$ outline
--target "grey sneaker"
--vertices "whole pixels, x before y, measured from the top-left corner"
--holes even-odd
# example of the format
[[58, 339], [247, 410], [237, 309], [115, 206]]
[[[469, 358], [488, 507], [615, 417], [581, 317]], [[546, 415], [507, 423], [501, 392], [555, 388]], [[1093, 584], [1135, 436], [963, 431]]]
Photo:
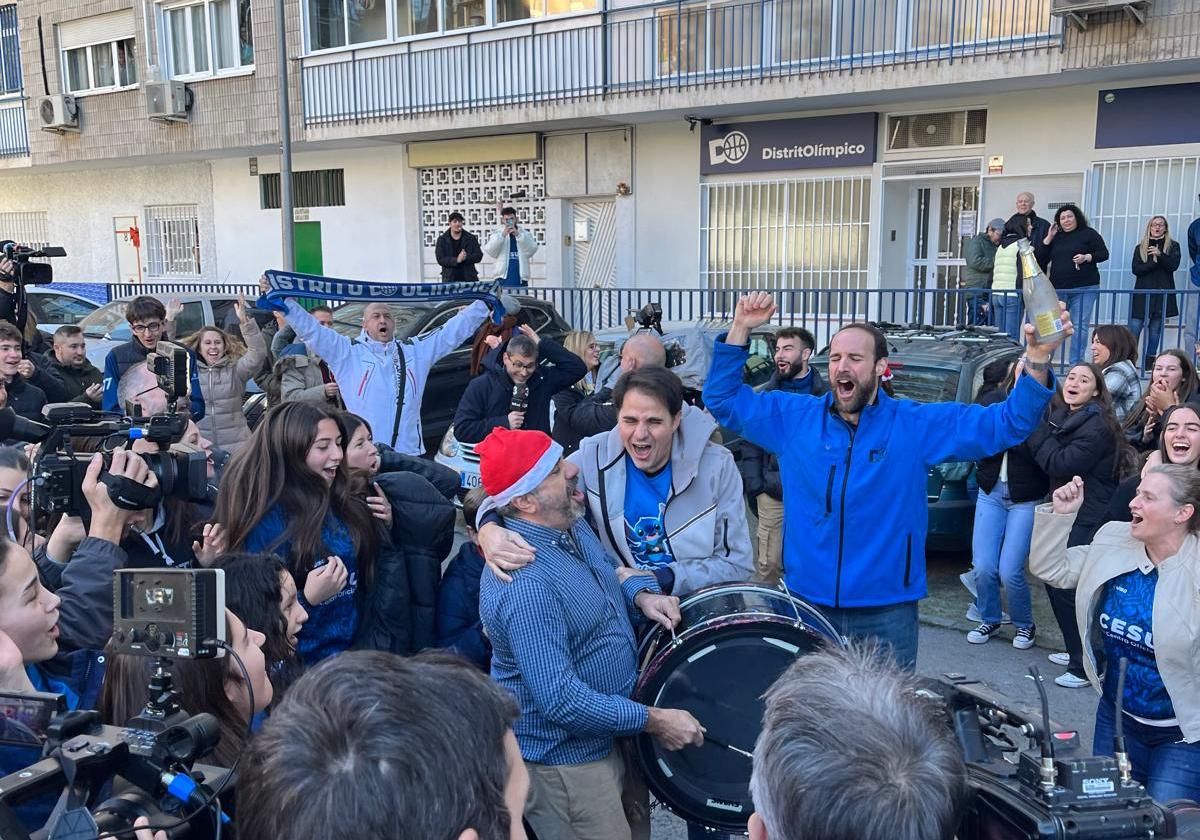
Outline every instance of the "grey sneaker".
[[1054, 664], [1064, 667], [1068, 666], [1070, 662], [1070, 656], [1065, 652], [1058, 652], [1047, 655], [1048, 660]]
[[[965, 616], [968, 621], [982, 623], [982, 616], [978, 609], [977, 602], [972, 602], [966, 611]], [[1007, 625], [1013, 623], [1008, 613], [1002, 612], [1001, 624]]]
[[1035, 642], [1035, 627], [1031, 626], [1027, 628], [1017, 628], [1015, 635], [1012, 642], [1013, 647], [1020, 650], [1026, 650], [1032, 647]]
[[977, 597], [977, 590], [975, 582], [974, 570], [973, 568], [959, 575], [959, 579], [963, 586], [971, 593], [973, 597]]
[[989, 641], [991, 637], [999, 631], [1001, 625], [982, 623], [974, 630], [970, 631], [967, 635], [967, 641], [972, 644], [983, 644]]

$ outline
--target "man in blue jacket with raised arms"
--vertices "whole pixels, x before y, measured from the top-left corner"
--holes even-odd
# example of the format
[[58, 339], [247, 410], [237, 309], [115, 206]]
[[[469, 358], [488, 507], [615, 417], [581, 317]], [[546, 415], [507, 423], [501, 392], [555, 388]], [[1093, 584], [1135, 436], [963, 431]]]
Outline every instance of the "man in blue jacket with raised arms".
[[[777, 308], [770, 294], [756, 292], [740, 298], [730, 333], [717, 342], [702, 398], [716, 420], [778, 457], [784, 490], [784, 581], [790, 590], [819, 607], [844, 635], [874, 637], [890, 645], [899, 664], [914, 669], [918, 644], [918, 601], [926, 595], [924, 548], [928, 515], [925, 489], [929, 467], [945, 460], [976, 460], [1017, 445], [1033, 431], [1053, 393], [1049, 358], [1060, 342], [1038, 344], [1026, 324], [1025, 372], [1008, 400], [987, 407], [957, 403], [924, 404], [891, 398], [878, 386], [887, 364], [887, 343], [882, 333], [868, 324], [850, 324], [835, 334], [829, 349], [828, 392], [822, 398], [776, 391], [757, 393], [741, 381], [751, 331], [770, 320]], [[1064, 309], [1063, 320], [1067, 336], [1074, 332]]]

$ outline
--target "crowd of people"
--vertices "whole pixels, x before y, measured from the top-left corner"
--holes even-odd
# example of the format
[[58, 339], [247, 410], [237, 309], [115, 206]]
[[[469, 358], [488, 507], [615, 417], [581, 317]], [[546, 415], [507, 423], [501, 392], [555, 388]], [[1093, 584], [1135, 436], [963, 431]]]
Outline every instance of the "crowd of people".
[[[7, 537], [0, 546], [0, 690], [61, 692], [72, 709], [98, 709], [106, 722], [121, 726], [144, 705], [151, 661], [106, 650], [112, 630], [112, 573], [119, 568], [219, 568], [225, 571], [225, 636], [237, 657], [175, 663], [181, 706], [216, 716], [222, 738], [204, 762], [238, 769], [237, 831], [246, 840], [357, 831], [365, 836], [522, 838], [527, 824], [540, 840], [649, 838], [648, 793], [623, 743], [644, 734], [670, 752], [703, 746], [710, 720], [633, 699], [642, 628], [678, 626], [681, 600], [705, 586], [752, 581], [784, 588], [818, 609], [852, 647], [802, 656], [768, 693], [762, 731], [753, 753], [751, 837], [950, 837], [966, 791], [961, 752], [912, 685], [918, 647], [917, 606], [926, 593], [927, 470], [947, 458], [977, 461], [979, 489], [973, 545], [976, 626], [966, 642], [984, 645], [1012, 622], [1014, 648], [1028, 651], [1038, 638], [1027, 571], [1043, 581], [1065, 643], [1059, 686], [1098, 690], [1095, 750], [1109, 753], [1119, 699], [1135, 777], [1158, 799], [1200, 798], [1200, 404], [1191, 352], [1155, 347], [1154, 306], [1140, 311], [1148, 342], [1126, 325], [1088, 325], [1105, 244], [1075, 206], [1060, 206], [1051, 225], [1023, 193], [1013, 218], [994, 221], [971, 248], [972, 318], [992, 318], [1022, 342], [1021, 358], [991, 371], [976, 404], [912, 402], [889, 391], [887, 338], [872, 324], [851, 323], [832, 336], [824, 375], [811, 362], [817, 343], [807, 329], [778, 329], [771, 382], [756, 391], [742, 381], [751, 335], [777, 314], [770, 294], [747, 293], [715, 346], [702, 393], [686, 390], [656, 332], [633, 333], [606, 374], [592, 333], [571, 332], [561, 344], [531, 328], [513, 297], [497, 313], [478, 300], [420, 338], [399, 336], [392, 306], [367, 304], [356, 339], [333, 329], [333, 310], [288, 298], [271, 318], [239, 301], [234, 322], [173, 341], [176, 304], [139, 296], [126, 306], [132, 336], [95, 369], [77, 328], [61, 327], [45, 352], [32, 351], [27, 329], [0, 321], [0, 374], [8, 409], [35, 421], [46, 402], [75, 401], [138, 418], [182, 412], [187, 429], [169, 451], [201, 457], [208, 472], [206, 493], [134, 510], [113, 501], [112, 479], [155, 488], [159, 479], [143, 457], [166, 445], [138, 438], [90, 459], [81, 487], [90, 515], [39, 519], [29, 500], [30, 448], [0, 447], [0, 500], [6, 507]], [[482, 486], [461, 496], [459, 475], [425, 458], [421, 403], [432, 366], [470, 340], [479, 369], [460, 397], [453, 433], [477, 455]], [[527, 278], [531, 239], [506, 207], [503, 224], [483, 245], [454, 218], [436, 247], [445, 280], [472, 280], [485, 253], [509, 286]], [[1059, 342], [1039, 343], [1009, 290], [1021, 287], [1014, 247], [1028, 237], [1066, 302], [1061, 316], [1074, 359], [1061, 377], [1050, 366]], [[841, 818], [825, 806], [869, 778], [869, 754], [883, 741], [913, 761]], [[1180, 252], [1156, 216], [1133, 262], [1152, 283]], [[190, 360], [187, 394], [167, 394], [152, 358], [178, 350]], [[249, 381], [262, 385], [269, 407], [253, 424], [242, 409]], [[5, 774], [34, 763], [36, 748], [0, 747]], [[45, 797], [19, 809], [31, 829], [49, 815]], [[721, 426], [746, 439], [740, 464], [721, 442]], [[467, 534], [452, 559], [459, 502]], [[1130, 663], [1120, 698], [1113, 662]], [[696, 823], [689, 837], [720, 837]]]

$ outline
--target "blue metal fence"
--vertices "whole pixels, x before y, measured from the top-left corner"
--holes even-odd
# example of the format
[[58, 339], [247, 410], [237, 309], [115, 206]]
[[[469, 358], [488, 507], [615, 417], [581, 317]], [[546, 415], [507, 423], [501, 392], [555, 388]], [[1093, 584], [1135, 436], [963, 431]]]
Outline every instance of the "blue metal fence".
[[[971, 291], [963, 290], [859, 289], [779, 289], [770, 291], [779, 306], [773, 323], [806, 328], [813, 333], [820, 348], [826, 345], [837, 330], [849, 323], [866, 321], [904, 326], [937, 326], [951, 328], [967, 325]], [[649, 302], [661, 305], [664, 323], [673, 324], [731, 320], [742, 291], [692, 288], [666, 289], [534, 287], [522, 292], [547, 301], [576, 329], [593, 331], [618, 330], [631, 324], [634, 314]], [[1128, 324], [1133, 300], [1140, 298], [1145, 312], [1164, 316], [1161, 348], [1181, 348], [1195, 358], [1200, 306], [1200, 288], [1191, 287], [1176, 291], [1102, 290], [1089, 322], [1093, 326], [1106, 323]], [[164, 299], [175, 294], [244, 294], [251, 299], [257, 295], [257, 284], [179, 283], [145, 283], [137, 284], [107, 284], [109, 299], [147, 293]], [[1017, 292], [992, 292], [992, 296], [1016, 303], [1020, 298]], [[1067, 363], [1069, 348], [1064, 346], [1055, 359], [1060, 369]], [[1173, 301], [1181, 315], [1170, 317], [1169, 304]], [[1090, 334], [1077, 340], [1090, 341]]]
[[1062, 46], [1061, 26], [1050, 16], [1051, 0], [842, 0], [749, 0], [717, 5], [677, 0], [603, 11], [567, 21], [550, 19], [534, 21], [511, 36], [491, 29], [448, 34], [446, 38], [398, 42], [394, 47], [305, 58], [302, 70], [303, 119], [308, 126], [529, 103], [566, 101], [626, 93], [731, 83], [917, 62], [941, 61]]
[[25, 107], [23, 98], [5, 101], [0, 101], [0, 157], [24, 156], [29, 154]]

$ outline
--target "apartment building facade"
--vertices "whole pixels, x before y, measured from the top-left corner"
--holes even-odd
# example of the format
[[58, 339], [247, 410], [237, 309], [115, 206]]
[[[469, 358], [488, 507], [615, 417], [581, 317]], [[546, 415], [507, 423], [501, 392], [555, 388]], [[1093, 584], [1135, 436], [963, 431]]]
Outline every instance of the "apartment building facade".
[[[496, 223], [495, 203], [513, 204], [542, 245], [532, 265], [536, 283], [565, 287], [899, 289], [955, 287], [965, 241], [993, 217], [1010, 215], [1018, 191], [1033, 191], [1042, 216], [1064, 202], [1080, 203], [1111, 245], [1104, 284], [1131, 287], [1130, 255], [1151, 214], [1164, 214], [1177, 234], [1200, 212], [1200, 0], [697, 0], [649, 3], [590, 0], [287, 0], [286, 14], [299, 269], [337, 276], [385, 280], [435, 279], [434, 242], [455, 210], [482, 236]], [[0, 237], [65, 245], [58, 276], [79, 281], [246, 282], [281, 259], [276, 105], [279, 61], [273, 0], [35, 0], [0, 6]]]

